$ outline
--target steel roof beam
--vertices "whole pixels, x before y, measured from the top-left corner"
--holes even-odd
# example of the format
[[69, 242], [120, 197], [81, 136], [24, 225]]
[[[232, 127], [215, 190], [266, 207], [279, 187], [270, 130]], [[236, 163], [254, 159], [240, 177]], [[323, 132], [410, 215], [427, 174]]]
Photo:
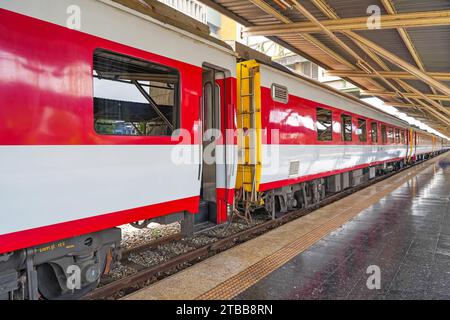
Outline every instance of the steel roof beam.
[[[371, 49], [352, 37], [355, 33], [351, 31], [343, 31], [343, 34], [347, 35], [352, 41], [369, 55], [375, 63], [377, 63], [384, 71], [390, 71], [388, 67]], [[423, 113], [423, 109], [417, 107], [417, 105], [413, 103], [413, 100], [403, 94], [376, 70], [372, 69], [373, 73], [369, 70], [368, 74], [373, 74], [383, 80], [395, 92], [394, 98], [404, 98], [409, 104], [414, 105], [416, 110]], [[326, 4], [325, 0], [311, 0], [328, 18], [338, 20], [341, 18]], [[422, 106], [431, 113], [434, 117], [447, 124], [449, 123], [449, 119], [445, 117], [440, 113], [436, 111], [431, 107], [419, 100], [414, 99], [414, 101]], [[440, 107], [439, 104], [425, 96], [414, 88], [408, 85], [404, 82], [400, 80], [395, 81], [406, 91], [411, 91], [418, 94], [423, 98], [424, 98], [434, 106]], [[299, 4], [295, 7], [303, 14], [308, 17], [309, 12]], [[320, 21], [316, 21], [309, 19], [319, 25]], [[294, 5], [296, 4], [296, 0], [291, 0]], [[322, 26], [322, 28], [327, 28]]]
[[450, 97], [450, 88], [444, 84], [438, 81], [424, 72], [408, 63], [402, 59], [385, 49], [371, 41], [357, 34], [352, 32], [350, 36], [354, 39], [361, 43], [372, 50], [378, 55], [388, 60], [404, 70], [415, 76], [429, 85], [435, 88]]
[[[382, 15], [380, 18], [381, 24], [381, 29], [386, 29], [412, 27], [424, 27], [440, 25], [446, 25], [450, 23], [450, 9], [443, 11], [434, 11], [406, 13]], [[243, 31], [249, 35], [260, 35], [264, 36], [273, 35], [271, 36], [301, 33], [313, 33], [322, 32], [321, 28], [311, 22], [295, 22], [288, 25], [284, 24], [246, 27]], [[321, 24], [326, 27], [329, 31], [336, 32], [351, 30], [368, 30], [367, 20], [368, 16], [362, 17], [333, 19], [327, 20], [320, 20]], [[267, 6], [273, 8], [269, 5], [258, 0], [256, 5], [262, 9]], [[277, 10], [277, 15], [281, 15]]]
[[[374, 95], [392, 97], [398, 97], [399, 95], [404, 96], [410, 98], [416, 98], [421, 99], [423, 98], [420, 94], [407, 92], [409, 93], [385, 91], [378, 91], [362, 90], [363, 94]], [[425, 95], [428, 99], [435, 100], [439, 100], [450, 101], [450, 96], [440, 95], [429, 94]]]
[[[403, 26], [396, 29], [402, 39], [410, 54], [421, 71], [426, 72], [425, 67], [411, 39], [404, 26]], [[391, 0], [381, 0], [387, 12], [391, 15], [396, 15], [397, 11], [394, 5]], [[429, 85], [430, 88], [434, 95], [436, 93], [436, 89]], [[440, 80], [439, 78], [435, 80]], [[441, 105], [443, 103], [439, 102]]]
[[[349, 68], [354, 70], [355, 66], [344, 58], [329, 48], [323, 43], [312, 36], [308, 34], [298, 34], [298, 36], [304, 39], [312, 44], [327, 54], [337, 61], [343, 64]], [[285, 24], [288, 25], [292, 24], [291, 20], [283, 15], [271, 6], [266, 3], [265, 1], [261, 0], [248, 0], [266, 13], [274, 17]], [[374, 81], [369, 82], [376, 87], [380, 88], [380, 85]]]
[[[362, 71], [351, 71], [331, 70], [327, 70], [326, 75], [330, 76], [359, 78], [360, 77], [366, 78], [367, 77], [371, 78], [375, 78], [378, 76], [375, 74], [368, 74]], [[417, 77], [407, 72], [399, 71], [378, 71], [380, 75], [386, 78], [391, 79], [405, 79], [409, 80], [413, 79], [417, 79]], [[444, 81], [450, 81], [450, 73], [432, 72], [426, 72], [431, 76], [437, 80]]]

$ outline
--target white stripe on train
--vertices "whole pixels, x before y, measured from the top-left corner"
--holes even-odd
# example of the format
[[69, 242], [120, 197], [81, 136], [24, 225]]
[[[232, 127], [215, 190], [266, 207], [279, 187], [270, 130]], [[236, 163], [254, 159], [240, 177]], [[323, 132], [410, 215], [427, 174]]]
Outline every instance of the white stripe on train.
[[[0, 234], [7, 233], [124, 210], [191, 197], [199, 195], [200, 185], [198, 178], [199, 165], [197, 161], [174, 162], [174, 145], [37, 145], [33, 146], [0, 146], [0, 201], [2, 208], [0, 219], [8, 223], [0, 223]], [[274, 182], [289, 178], [289, 161], [300, 160], [300, 176], [348, 168], [362, 164], [406, 156], [406, 147], [399, 146], [311, 145], [263, 145], [263, 156], [262, 183]], [[237, 154], [236, 146], [227, 146], [228, 172], [226, 178], [228, 187], [232, 188], [235, 182]], [[199, 145], [176, 145], [177, 150], [194, 156], [200, 154]], [[217, 187], [222, 189], [225, 185], [224, 164], [218, 166]], [[217, 149], [217, 156], [223, 159], [224, 147], [220, 145]], [[431, 148], [422, 147], [416, 152], [432, 152]]]
[[[361, 165], [373, 163], [407, 156], [407, 146], [391, 145], [262, 145], [262, 170], [261, 183], [267, 183], [285, 180], [293, 177], [289, 175], [289, 167], [291, 161], [300, 161], [299, 172], [295, 177], [299, 177], [350, 168]], [[433, 152], [432, 147], [424, 147], [417, 148], [417, 153]]]

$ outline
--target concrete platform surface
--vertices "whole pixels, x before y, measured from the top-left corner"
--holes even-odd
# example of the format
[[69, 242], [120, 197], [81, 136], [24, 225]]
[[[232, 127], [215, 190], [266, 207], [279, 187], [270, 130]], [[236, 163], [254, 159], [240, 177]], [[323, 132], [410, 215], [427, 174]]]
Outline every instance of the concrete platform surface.
[[258, 237], [208, 259], [128, 296], [123, 299], [383, 299], [450, 299], [450, 154], [445, 154], [411, 168]]

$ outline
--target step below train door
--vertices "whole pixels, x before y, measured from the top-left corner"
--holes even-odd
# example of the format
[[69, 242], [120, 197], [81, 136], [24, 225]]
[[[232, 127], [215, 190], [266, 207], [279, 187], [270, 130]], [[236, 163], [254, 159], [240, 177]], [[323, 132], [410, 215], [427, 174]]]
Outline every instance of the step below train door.
[[219, 214], [220, 199], [217, 198], [219, 189], [223, 178], [227, 176], [226, 170], [226, 166], [221, 165], [222, 163], [224, 141], [222, 133], [224, 124], [228, 122], [226, 118], [226, 112], [222, 112], [225, 104], [228, 89], [225, 87], [226, 71], [209, 65], [204, 65], [202, 77], [203, 94], [202, 101], [202, 134], [203, 142], [202, 176], [200, 196], [200, 204], [199, 211], [195, 218], [196, 230], [201, 229], [203, 224], [205, 226], [212, 223], [219, 223], [223, 222]]

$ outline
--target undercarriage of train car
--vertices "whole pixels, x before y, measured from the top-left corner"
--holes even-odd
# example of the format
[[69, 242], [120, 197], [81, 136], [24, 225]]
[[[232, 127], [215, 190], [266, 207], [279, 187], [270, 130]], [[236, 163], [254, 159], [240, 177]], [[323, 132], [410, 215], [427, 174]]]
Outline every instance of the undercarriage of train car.
[[63, 299], [78, 299], [97, 286], [102, 275], [109, 272], [112, 265], [120, 259], [120, 249], [121, 231], [117, 227], [93, 233], [57, 241], [8, 253], [0, 254], [0, 300], [22, 300], [27, 299], [31, 300], [42, 299], [58, 300]]

